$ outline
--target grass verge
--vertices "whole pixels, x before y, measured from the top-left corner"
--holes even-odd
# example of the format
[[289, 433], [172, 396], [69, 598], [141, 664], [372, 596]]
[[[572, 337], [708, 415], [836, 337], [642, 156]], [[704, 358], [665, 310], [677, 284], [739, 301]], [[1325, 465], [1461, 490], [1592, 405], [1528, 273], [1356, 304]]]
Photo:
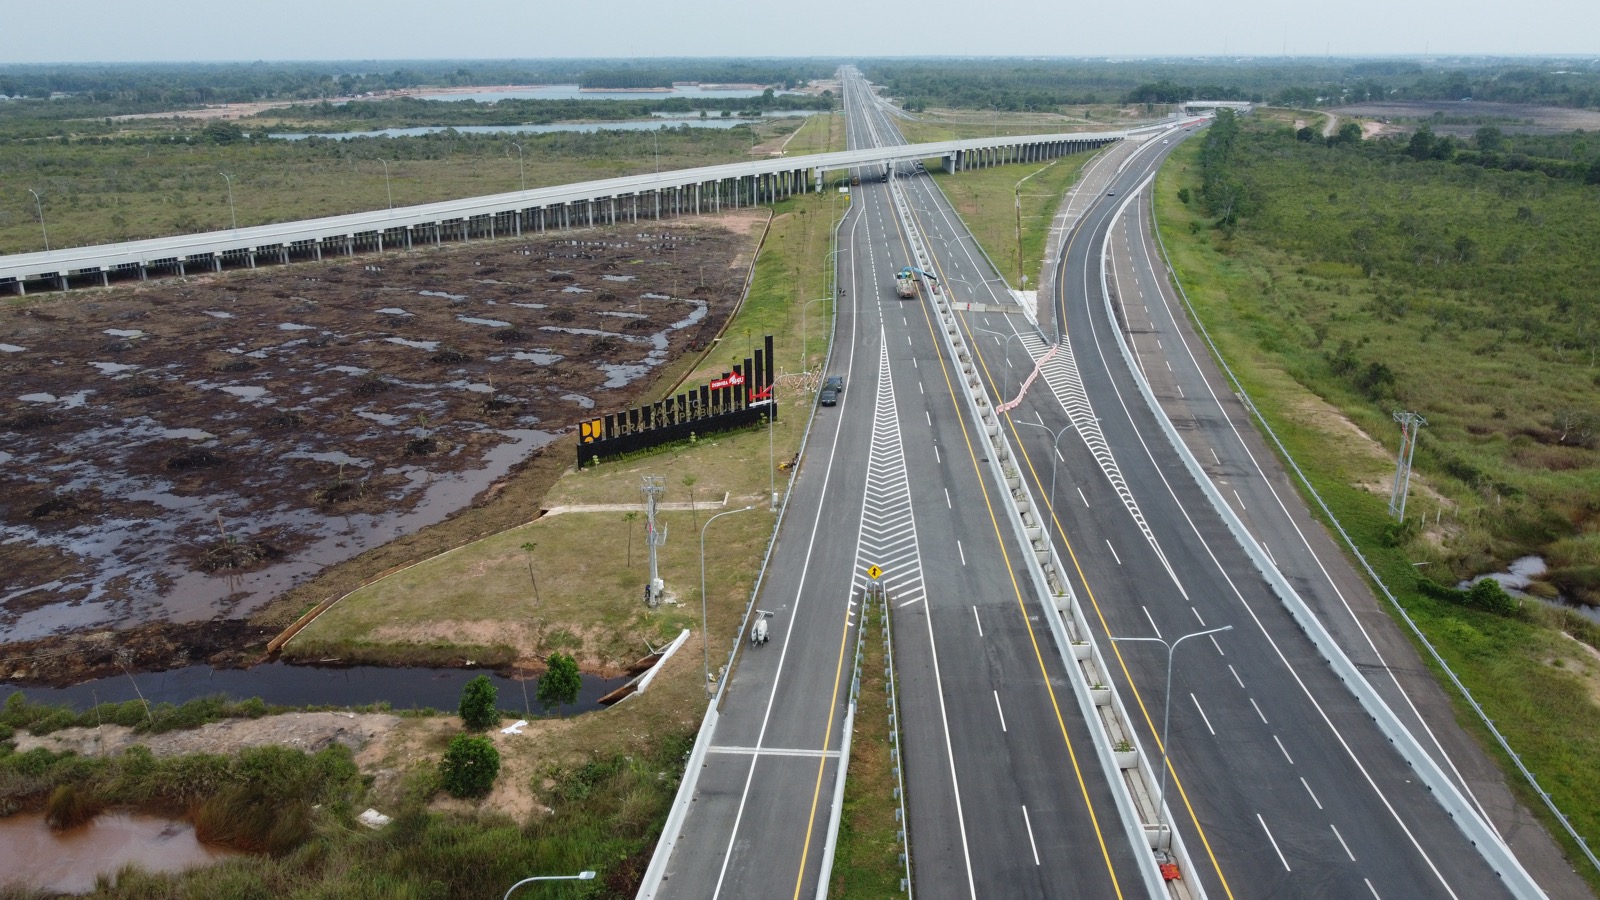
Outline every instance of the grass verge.
[[884, 647], [884, 610], [880, 603], [864, 601], [860, 627], [866, 636], [861, 663], [861, 686], [858, 696], [841, 820], [829, 895], [846, 898], [880, 898], [900, 895], [904, 868], [899, 858], [904, 846], [899, 837], [902, 826], [896, 815], [899, 805], [893, 794], [898, 784], [893, 770], [886, 680], [884, 674], [887, 658]]
[[1050, 225], [1066, 193], [1077, 181], [1085, 164], [1095, 156], [1091, 151], [1058, 158], [1042, 165], [1008, 165], [953, 174], [935, 172], [937, 183], [975, 236], [1013, 287], [1021, 285], [1021, 277], [1026, 274], [1028, 286], [1037, 285]]
[[[1524, 618], [1504, 618], [1437, 601], [1419, 593], [1411, 547], [1395, 546], [1382, 481], [1393, 462], [1385, 449], [1360, 428], [1377, 420], [1370, 408], [1338, 392], [1324, 398], [1304, 384], [1287, 348], [1266, 338], [1262, 311], [1242, 301], [1304, 262], [1251, 245], [1237, 234], [1224, 249], [1205, 217], [1179, 199], [1179, 190], [1199, 190], [1193, 148], [1183, 147], [1163, 169], [1155, 185], [1161, 230], [1174, 270], [1219, 349], [1288, 450], [1375, 569], [1578, 830], [1592, 841], [1600, 834], [1600, 787], [1591, 776], [1592, 760], [1600, 757], [1600, 656], [1561, 631], [1583, 631], [1562, 612], [1526, 602]], [[1591, 887], [1600, 888], [1600, 874], [1591, 869], [1463, 701], [1455, 699], [1458, 720], [1499, 761], [1519, 799], [1539, 816]], [[1282, 297], [1280, 303], [1299, 305], [1301, 297]]]

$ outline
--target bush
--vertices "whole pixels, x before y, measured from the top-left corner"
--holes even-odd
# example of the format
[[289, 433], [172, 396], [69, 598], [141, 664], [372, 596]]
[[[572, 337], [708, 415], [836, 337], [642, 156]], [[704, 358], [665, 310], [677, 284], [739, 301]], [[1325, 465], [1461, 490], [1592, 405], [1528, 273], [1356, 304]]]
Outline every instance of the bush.
[[459, 735], [452, 739], [440, 764], [441, 779], [444, 787], [451, 795], [460, 798], [481, 797], [489, 792], [498, 774], [500, 763], [499, 753], [487, 738], [478, 736]]
[[559, 713], [560, 706], [576, 702], [581, 685], [581, 676], [573, 656], [557, 652], [548, 657], [548, 670], [539, 677], [537, 689], [537, 699], [541, 705], [547, 709], [555, 705]]
[[458, 711], [467, 728], [475, 730], [484, 730], [498, 724], [500, 716], [496, 706], [497, 690], [487, 676], [480, 675], [472, 679], [464, 686]]

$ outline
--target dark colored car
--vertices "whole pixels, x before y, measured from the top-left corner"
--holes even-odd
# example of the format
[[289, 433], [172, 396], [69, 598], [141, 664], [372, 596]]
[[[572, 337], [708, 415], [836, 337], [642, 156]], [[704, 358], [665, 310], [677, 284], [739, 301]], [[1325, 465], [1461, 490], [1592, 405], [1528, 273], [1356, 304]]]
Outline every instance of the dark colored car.
[[844, 381], [842, 376], [829, 376], [824, 382], [818, 398], [819, 405], [830, 406], [836, 405], [838, 399], [844, 388]]

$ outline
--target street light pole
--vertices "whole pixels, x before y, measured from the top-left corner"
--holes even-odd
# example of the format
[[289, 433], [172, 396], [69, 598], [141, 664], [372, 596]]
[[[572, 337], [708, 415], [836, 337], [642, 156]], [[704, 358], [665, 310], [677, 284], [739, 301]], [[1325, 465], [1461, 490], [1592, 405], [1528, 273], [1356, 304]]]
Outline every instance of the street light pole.
[[[1166, 690], [1161, 742], [1162, 756], [1161, 781], [1156, 803], [1156, 813], [1158, 817], [1164, 817], [1164, 800], [1168, 767], [1168, 739], [1170, 716], [1171, 687], [1174, 655], [1178, 646], [1188, 639], [1232, 630], [1233, 626], [1229, 625], [1186, 634], [1170, 643], [1160, 637], [1111, 637], [1112, 642], [1152, 642], [1161, 643], [1167, 650]], [[1163, 823], [1169, 827], [1170, 823]]]
[[711, 516], [701, 528], [700, 545], [701, 593], [702, 601], [702, 637], [704, 661], [704, 675], [708, 698], [711, 694], [709, 667], [709, 641], [705, 566], [705, 539], [706, 531], [712, 522], [721, 517], [751, 510], [755, 507], [748, 505], [740, 509], [730, 510]]
[[224, 178], [227, 184], [227, 189], [230, 212], [230, 217], [232, 228], [236, 233], [237, 229], [237, 221], [231, 185], [232, 175], [219, 172], [219, 175]]
[[1009, 397], [1009, 373], [1010, 369], [1009, 346], [1011, 340], [1021, 336], [1021, 332], [1014, 332], [1009, 335], [972, 325], [968, 325], [974, 330], [984, 332], [998, 337], [1005, 338], [1005, 348], [1004, 352], [1007, 365], [1004, 375], [1004, 389], [1001, 399], [1002, 403], [1007, 402]]
[[806, 315], [808, 307], [812, 303], [825, 301], [832, 298], [824, 297], [806, 301], [802, 306], [802, 328], [800, 344], [800, 359], [802, 370], [806, 368], [807, 359], [806, 354], [808, 338], [807, 320]]
[[526, 193], [525, 171], [523, 161], [523, 146], [517, 142], [512, 142], [514, 146], [518, 149], [519, 157], [519, 179], [522, 192]]
[[41, 195], [36, 191], [32, 189], [27, 189], [35, 198], [41, 226], [44, 241], [45, 249], [48, 252], [50, 248], [48, 237], [48, 233], [42, 208], [42, 202]]
[[537, 876], [526, 878], [512, 885], [504, 895], [503, 900], [508, 900], [512, 892], [517, 888], [525, 884], [542, 881], [577, 880], [593, 880], [597, 874], [594, 870], [586, 870], [574, 875], [546, 876]]
[[1054, 509], [1057, 464], [1059, 460], [1059, 439], [1068, 431], [1075, 427], [1070, 423], [1053, 432], [1045, 425], [1018, 419], [1012, 419], [1018, 424], [1039, 428], [1053, 434], [1051, 462], [1052, 460], [1052, 474], [1048, 505], [1050, 510], [1052, 521], [1056, 519]]
[[393, 208], [392, 187], [391, 189], [388, 165], [388, 160], [379, 158], [379, 160], [383, 165], [385, 177], [386, 191], [388, 199], [388, 207], [391, 213]]

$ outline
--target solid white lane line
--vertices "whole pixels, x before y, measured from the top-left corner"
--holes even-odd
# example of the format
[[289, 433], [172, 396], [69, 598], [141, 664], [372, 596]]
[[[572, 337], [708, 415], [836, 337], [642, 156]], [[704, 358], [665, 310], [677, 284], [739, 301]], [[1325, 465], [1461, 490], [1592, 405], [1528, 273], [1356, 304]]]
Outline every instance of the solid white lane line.
[[1350, 860], [1355, 863], [1356, 859], [1337, 828], [1330, 822], [1330, 827], [1342, 847]]
[[1259, 706], [1253, 698], [1249, 698], [1252, 705], [1264, 724], [1270, 724]]
[[1282, 743], [1278, 736], [1274, 733], [1273, 737], [1275, 742], [1286, 759], [1293, 766], [1294, 761]]
[[1007, 732], [1003, 711], [998, 696], [997, 690], [992, 692], [994, 697], [1001, 727], [1003, 732]]
[[966, 566], [966, 562], [964, 554], [964, 550], [961, 543], [959, 539], [955, 542], [957, 543], [958, 550], [963, 566]]
[[1141, 608], [1150, 624], [1157, 637], [1162, 637], [1159, 629], [1154, 621], [1153, 617], [1146, 606], [1141, 605]]
[[1120, 556], [1118, 555], [1108, 539], [1106, 541], [1108, 548], [1112, 553], [1116, 561], [1119, 566], [1121, 565]]
[[1257, 814], [1258, 821], [1272, 846], [1275, 852], [1278, 856], [1286, 871], [1292, 871], [1270, 830], [1266, 825], [1261, 815]]
[[981, 620], [975, 605], [973, 605], [972, 608], [979, 636], [983, 638], [983, 631], [981, 625]]
[[948, 488], [944, 488], [944, 493], [946, 498], [947, 504], [947, 508], [953, 509], [953, 506]]
[[1026, 806], [1022, 806], [1022, 810], [1025, 822], [1025, 826], [1027, 830], [1036, 866], [1040, 865], [1040, 861], [1037, 850], [1037, 847], [1031, 827], [1031, 823]]
[[1212, 736], [1217, 735], [1215, 731], [1204, 712], [1194, 694], [1191, 691], [1190, 696], [1205, 725]]
[[1306, 781], [1304, 777], [1301, 777], [1301, 781], [1319, 811], [1324, 808]]
[[1244, 688], [1242, 680], [1234, 668], [1228, 663], [1228, 667], [1231, 673], [1241, 688]]
[[1077, 489], [1080, 496], [1086, 507], [1086, 508], [1090, 508], [1090, 504], [1080, 487]]

